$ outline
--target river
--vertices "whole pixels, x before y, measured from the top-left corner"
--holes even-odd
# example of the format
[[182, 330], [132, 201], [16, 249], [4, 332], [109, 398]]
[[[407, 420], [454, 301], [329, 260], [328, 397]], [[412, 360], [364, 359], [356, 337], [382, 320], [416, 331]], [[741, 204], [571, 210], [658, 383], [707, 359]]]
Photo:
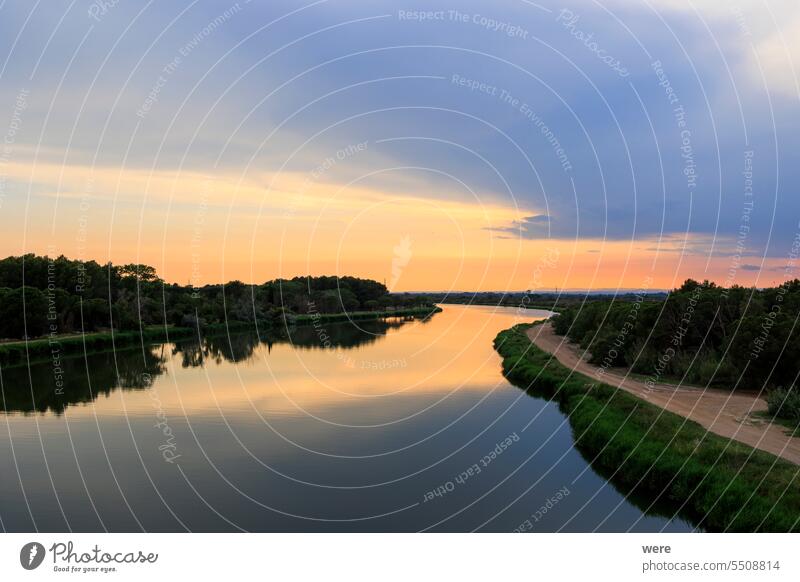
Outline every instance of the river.
[[661, 505], [626, 497], [594, 470], [574, 444], [569, 421], [552, 402], [531, 396], [504, 379], [492, 341], [498, 332], [520, 322], [546, 318], [548, 312], [495, 307], [443, 305], [443, 311], [426, 320], [401, 318], [368, 322], [324, 324], [290, 330], [287, 336], [262, 338], [250, 333], [141, 347], [62, 360], [63, 384], [56, 384], [51, 362], [1, 371], [5, 413], [0, 413], [0, 521], [5, 531], [543, 531], [687, 531], [693, 526]]

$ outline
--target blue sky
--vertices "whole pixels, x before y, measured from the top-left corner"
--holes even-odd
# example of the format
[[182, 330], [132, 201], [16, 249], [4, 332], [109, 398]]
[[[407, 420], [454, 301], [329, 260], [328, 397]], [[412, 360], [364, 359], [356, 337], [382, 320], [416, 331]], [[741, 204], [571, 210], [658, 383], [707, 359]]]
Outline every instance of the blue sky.
[[[499, 238], [642, 241], [643, 248], [689, 238], [681, 253], [709, 258], [730, 256], [746, 223], [745, 258], [750, 272], [765, 256], [776, 260], [789, 255], [800, 219], [798, 187], [798, 92], [793, 59], [799, 55], [800, 7], [789, 1], [727, 3], [689, 0], [532, 2], [512, 0], [497, 2], [188, 2], [150, 3], [121, 0], [116, 3], [4, 1], [0, 6], [0, 131], [13, 117], [20, 90], [29, 91], [21, 126], [14, 136], [13, 162], [148, 171], [197, 171], [249, 177], [277, 172], [306, 174], [332, 154], [353, 143], [369, 142], [369, 149], [326, 171], [326, 181], [398, 194], [411, 191], [425, 199], [515, 207], [520, 219], [489, 227]], [[10, 173], [2, 194], [5, 219], [26, 216], [40, 202], [66, 195], [64, 185], [32, 173], [32, 183]], [[752, 170], [752, 197], [745, 197], [747, 170]]]

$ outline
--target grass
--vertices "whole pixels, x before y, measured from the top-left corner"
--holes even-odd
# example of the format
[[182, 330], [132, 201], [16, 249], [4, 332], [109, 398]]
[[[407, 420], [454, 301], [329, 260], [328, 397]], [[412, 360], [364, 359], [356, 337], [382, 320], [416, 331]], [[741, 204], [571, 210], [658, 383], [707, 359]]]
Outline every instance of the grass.
[[394, 317], [427, 316], [443, 311], [440, 307], [434, 306], [427, 306], [393, 311], [360, 311], [343, 313], [325, 314], [302, 314], [294, 316], [294, 322], [299, 325], [312, 324], [315, 318], [321, 322], [335, 322], [355, 320], [370, 320]]
[[529, 304], [521, 305], [520, 302], [510, 302], [500, 303], [488, 301], [482, 302], [479, 300], [461, 301], [457, 301], [453, 299], [449, 299], [441, 304], [450, 305], [471, 305], [476, 306], [499, 307], [519, 309], [519, 308], [551, 311], [555, 313], [559, 313], [567, 308], [554, 305], [555, 304]]
[[800, 531], [800, 467], [770, 454], [713, 434], [699, 425], [608, 385], [598, 383], [561, 365], [557, 360], [531, 343], [526, 333], [531, 325], [518, 325], [499, 334], [495, 340], [495, 348], [503, 358], [503, 373], [511, 382], [537, 396], [553, 399], [569, 418], [575, 436], [576, 446], [601, 473], [608, 476], [613, 484], [629, 495], [647, 498], [662, 505], [664, 501], [696, 525], [710, 531], [754, 532], [759, 531], [777, 532]]
[[89, 353], [94, 353], [143, 342], [148, 343], [173, 339], [190, 337], [198, 332], [193, 328], [152, 326], [139, 331], [93, 332], [82, 334], [58, 335], [51, 338], [40, 338], [26, 341], [22, 340], [0, 344], [0, 364], [5, 368], [30, 364], [52, 358], [54, 354], [58, 357]]
[[[33, 339], [4, 342], [0, 343], [0, 366], [6, 368], [25, 365], [50, 360], [55, 352], [58, 358], [112, 350], [142, 343], [153, 343], [176, 339], [183, 339], [197, 336], [197, 330], [191, 327], [159, 326], [149, 326], [140, 331], [106, 331], [54, 336], [52, 340], [48, 337]], [[334, 314], [320, 314], [320, 322], [334, 322], [352, 320], [369, 320], [390, 317], [428, 316], [442, 310], [434, 306], [392, 311], [357, 312]], [[255, 324], [246, 322], [231, 321], [226, 323], [209, 324], [201, 328], [204, 334], [210, 335], [236, 331], [255, 330]], [[294, 323], [298, 325], [309, 325], [314, 321], [311, 315], [295, 316]], [[259, 322], [259, 329], [269, 330], [271, 326], [265, 322]]]

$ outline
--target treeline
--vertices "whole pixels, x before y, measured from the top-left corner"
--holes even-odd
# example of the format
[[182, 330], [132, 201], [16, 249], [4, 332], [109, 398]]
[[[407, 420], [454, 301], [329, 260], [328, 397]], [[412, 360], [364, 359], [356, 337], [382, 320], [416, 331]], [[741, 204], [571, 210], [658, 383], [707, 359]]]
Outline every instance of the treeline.
[[687, 280], [680, 288], [673, 291], [662, 302], [647, 302], [639, 298], [633, 302], [599, 301], [565, 309], [554, 321], [554, 330], [588, 350], [591, 362], [603, 368], [627, 367], [654, 383], [668, 379], [679, 379], [689, 384], [708, 385], [734, 389], [767, 390], [771, 414], [800, 420], [800, 392], [797, 387], [800, 356], [800, 328], [797, 324], [800, 311], [800, 280], [790, 281], [778, 287], [761, 289], [739, 287], [723, 288], [712, 283]]
[[[614, 295], [610, 294], [598, 294], [588, 295], [584, 293], [566, 292], [557, 293], [553, 292], [529, 292], [437, 292], [425, 294], [429, 299], [436, 303], [462, 304], [496, 306], [519, 308], [542, 309], [557, 311], [570, 307], [582, 305], [587, 302], [614, 300], [624, 302], [636, 301], [636, 293], [626, 292]], [[663, 301], [666, 296], [664, 292], [652, 292], [644, 295], [644, 301]]]
[[237, 322], [260, 322], [278, 325], [311, 314], [330, 314], [408, 310], [431, 305], [424, 295], [390, 294], [384, 285], [376, 281], [351, 277], [323, 276], [273, 280], [257, 285], [246, 284], [240, 281], [197, 287], [164, 282], [152, 266], [136, 264], [119, 265], [77, 261], [61, 256], [54, 258], [30, 254], [0, 260], [0, 339], [36, 338], [53, 333], [87, 332], [108, 330], [135, 331], [153, 325], [191, 327]]

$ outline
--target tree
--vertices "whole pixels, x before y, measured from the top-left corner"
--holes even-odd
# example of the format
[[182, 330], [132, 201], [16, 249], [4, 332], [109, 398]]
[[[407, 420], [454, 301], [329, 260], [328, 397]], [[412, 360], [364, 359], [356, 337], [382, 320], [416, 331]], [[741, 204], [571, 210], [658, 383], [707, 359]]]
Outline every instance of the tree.
[[38, 289], [26, 286], [11, 290], [3, 294], [0, 304], [0, 336], [7, 338], [31, 338], [43, 335], [47, 329], [47, 301], [45, 295]]
[[355, 277], [321, 276], [272, 280], [256, 286], [239, 281], [204, 286], [200, 288], [164, 283], [152, 266], [132, 263], [121, 265], [71, 260], [61, 255], [54, 259], [29, 254], [0, 260], [0, 336], [11, 338], [22, 338], [27, 321], [29, 336], [40, 335], [48, 329], [46, 324], [55, 323], [57, 332], [92, 331], [111, 328], [132, 330], [165, 322], [177, 326], [185, 326], [187, 321], [217, 324], [225, 321], [246, 322], [293, 321], [294, 314], [325, 313], [425, 304], [428, 300], [422, 296], [390, 295], [380, 282]]

